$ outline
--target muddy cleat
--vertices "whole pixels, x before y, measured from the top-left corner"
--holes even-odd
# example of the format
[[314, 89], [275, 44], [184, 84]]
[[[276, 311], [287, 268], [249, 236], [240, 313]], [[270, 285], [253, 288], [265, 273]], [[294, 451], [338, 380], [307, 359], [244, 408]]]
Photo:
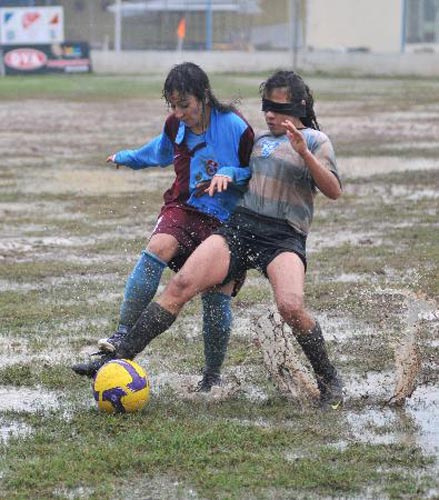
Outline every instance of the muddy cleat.
[[91, 378], [94, 378], [98, 370], [107, 362], [115, 358], [115, 354], [104, 352], [99, 352], [91, 354], [97, 359], [92, 359], [87, 362], [78, 363], [71, 366], [72, 370], [79, 375], [84, 376]]
[[336, 373], [329, 381], [324, 381], [321, 379], [318, 380], [318, 385], [320, 392], [320, 407], [323, 409], [328, 409], [337, 410], [342, 407], [344, 398], [343, 393], [343, 383]]
[[198, 383], [194, 391], [199, 392], [205, 393], [210, 392], [213, 386], [221, 386], [221, 377], [219, 373], [213, 373], [203, 370], [203, 377]]
[[105, 352], [115, 352], [120, 345], [122, 339], [126, 332], [117, 330], [113, 335], [107, 338], [103, 338], [98, 340], [98, 347], [100, 351]]

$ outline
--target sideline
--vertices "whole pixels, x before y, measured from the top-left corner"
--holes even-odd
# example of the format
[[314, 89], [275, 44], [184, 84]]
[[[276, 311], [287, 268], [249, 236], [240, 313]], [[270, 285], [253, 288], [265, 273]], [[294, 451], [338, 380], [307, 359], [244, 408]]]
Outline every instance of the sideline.
[[[287, 51], [123, 51], [120, 52], [92, 50], [91, 55], [94, 72], [98, 74], [162, 74], [175, 64], [185, 61], [192, 61], [201, 66], [209, 73], [218, 73], [231, 72], [248, 73], [274, 70], [280, 67], [295, 67], [291, 54]], [[425, 53], [386, 54], [327, 51], [302, 51], [297, 54], [297, 69], [306, 72], [320, 72], [330, 74], [358, 76], [412, 76], [435, 77], [439, 76], [439, 54]]]

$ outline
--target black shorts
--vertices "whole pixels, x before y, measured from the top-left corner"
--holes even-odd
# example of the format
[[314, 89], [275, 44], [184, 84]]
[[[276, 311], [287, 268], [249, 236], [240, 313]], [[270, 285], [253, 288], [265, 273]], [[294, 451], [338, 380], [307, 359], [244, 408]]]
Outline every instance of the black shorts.
[[297, 254], [302, 261], [306, 269], [306, 236], [298, 232], [287, 223], [264, 217], [248, 212], [236, 211], [229, 221], [214, 232], [224, 237], [229, 247], [230, 253], [230, 263], [228, 273], [223, 283], [235, 279], [245, 271], [251, 269], [257, 269], [267, 277], [267, 267], [278, 255], [284, 252], [291, 252]]

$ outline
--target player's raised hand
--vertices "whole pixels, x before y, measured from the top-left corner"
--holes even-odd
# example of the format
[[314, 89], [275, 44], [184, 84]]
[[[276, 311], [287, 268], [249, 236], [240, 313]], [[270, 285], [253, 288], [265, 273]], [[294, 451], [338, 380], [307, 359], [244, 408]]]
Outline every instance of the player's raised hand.
[[303, 135], [295, 126], [290, 120], [286, 120], [281, 123], [286, 129], [286, 133], [293, 148], [299, 155], [304, 156], [308, 151], [307, 143]]

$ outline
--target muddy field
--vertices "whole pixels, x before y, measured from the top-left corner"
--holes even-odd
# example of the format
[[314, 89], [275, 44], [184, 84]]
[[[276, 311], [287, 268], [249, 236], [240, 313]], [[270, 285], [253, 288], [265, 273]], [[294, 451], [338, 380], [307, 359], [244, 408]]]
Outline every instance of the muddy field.
[[[135, 172], [106, 166], [105, 157], [121, 148], [139, 146], [159, 132], [168, 110], [159, 98], [99, 96], [101, 81], [88, 83], [94, 91], [78, 96], [24, 93], [22, 81], [19, 100], [12, 90], [0, 95], [0, 221], [0, 378], [1, 498], [170, 499], [286, 498], [413, 499], [439, 499], [438, 467], [439, 439], [439, 217], [439, 84], [433, 81], [309, 78], [318, 100], [317, 114], [322, 127], [335, 144], [345, 195], [334, 203], [318, 197], [315, 222], [309, 241], [308, 304], [318, 317], [346, 386], [346, 404], [339, 413], [328, 415], [279, 394], [264, 368], [262, 355], [255, 341], [254, 321], [273, 304], [266, 281], [253, 272], [234, 304], [235, 321], [222, 386], [202, 399], [191, 392], [203, 363], [199, 301], [189, 304], [170, 332], [156, 341], [138, 358], [151, 377], [152, 401], [139, 415], [117, 418], [97, 414], [88, 381], [78, 380], [68, 367], [94, 350], [95, 340], [114, 329], [125, 280], [155, 222], [163, 192], [173, 180], [172, 168]], [[216, 77], [221, 97], [233, 98], [230, 87], [242, 93], [241, 109], [256, 129], [263, 125], [256, 92], [262, 77]], [[107, 456], [101, 438], [118, 452]], [[177, 444], [179, 436], [204, 436]], [[124, 436], [131, 452], [123, 454]], [[213, 438], [209, 433], [212, 427], [219, 429]]]

